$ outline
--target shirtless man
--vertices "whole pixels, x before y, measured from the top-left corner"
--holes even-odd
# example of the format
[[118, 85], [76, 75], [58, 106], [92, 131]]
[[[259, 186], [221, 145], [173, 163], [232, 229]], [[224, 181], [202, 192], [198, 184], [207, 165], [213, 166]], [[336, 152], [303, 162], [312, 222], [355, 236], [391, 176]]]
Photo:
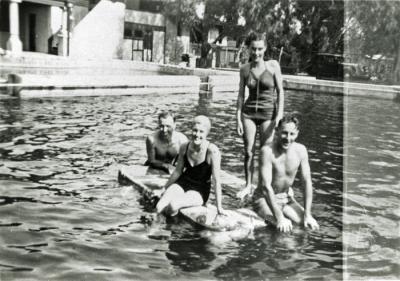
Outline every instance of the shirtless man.
[[[258, 187], [255, 191], [253, 197], [253, 208], [261, 217], [266, 218], [272, 215], [275, 219], [278, 230], [284, 232], [292, 231], [292, 221], [297, 224], [301, 224], [314, 230], [319, 228], [318, 224], [311, 214], [312, 196], [312, 182], [307, 150], [304, 145], [295, 142], [299, 132], [299, 122], [297, 118], [291, 115], [287, 115], [279, 122], [273, 142], [262, 147], [260, 157], [260, 175]], [[304, 187], [304, 208], [294, 199], [292, 187], [295, 177], [299, 167], [301, 172], [302, 180]]]
[[148, 136], [146, 140], [147, 158], [146, 164], [154, 168], [160, 169], [165, 171], [168, 173], [172, 173], [179, 151], [180, 146], [188, 141], [187, 137], [183, 134], [179, 132], [175, 131], [176, 124], [174, 118], [171, 113], [167, 112], [162, 112], [158, 118], [159, 126], [159, 130], [151, 135]]

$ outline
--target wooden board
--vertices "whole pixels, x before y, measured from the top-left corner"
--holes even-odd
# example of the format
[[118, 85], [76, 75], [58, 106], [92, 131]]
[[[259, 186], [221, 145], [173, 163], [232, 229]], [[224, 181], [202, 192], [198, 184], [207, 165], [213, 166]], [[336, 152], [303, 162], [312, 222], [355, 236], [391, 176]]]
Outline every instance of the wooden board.
[[[196, 224], [211, 230], [220, 231], [229, 231], [240, 228], [252, 229], [266, 226], [266, 222], [262, 219], [254, 212], [252, 210], [243, 208], [234, 210], [225, 210], [227, 214], [226, 216], [217, 216], [217, 210], [215, 206], [208, 203], [206, 206], [199, 206], [180, 209], [180, 213], [183, 217]], [[146, 196], [151, 198], [154, 191], [163, 187], [170, 176], [161, 171], [150, 168], [146, 166], [136, 165], [120, 167], [118, 177], [120, 181], [125, 181], [131, 184]], [[223, 172], [221, 178], [221, 183], [236, 189], [243, 186], [244, 182], [236, 177], [225, 172]]]

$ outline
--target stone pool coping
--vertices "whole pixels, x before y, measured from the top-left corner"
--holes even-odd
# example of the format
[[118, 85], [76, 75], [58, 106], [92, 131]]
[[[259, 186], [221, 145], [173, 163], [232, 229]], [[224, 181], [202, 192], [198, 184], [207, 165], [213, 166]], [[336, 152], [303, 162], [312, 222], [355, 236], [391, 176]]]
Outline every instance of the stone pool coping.
[[[239, 73], [237, 69], [224, 70], [214, 69], [193, 68], [148, 62], [143, 62], [116, 60], [75, 60], [54, 56], [31, 56], [27, 55], [19, 58], [0, 57], [0, 75], [5, 81], [0, 81], [0, 91], [24, 98], [37, 97], [116, 95], [130, 95], [144, 93], [196, 93], [207, 91], [213, 94], [220, 92], [237, 92], [239, 81]], [[321, 80], [307, 76], [283, 75], [284, 88], [288, 90], [306, 91], [321, 94], [333, 94], [347, 96], [357, 96], [384, 99], [400, 100], [400, 86], [379, 85], [325, 80]], [[9, 76], [7, 80], [3, 78]]]
[[[285, 90], [291, 90], [312, 92], [318, 94], [331, 94], [347, 96], [356, 96], [372, 98], [387, 99], [400, 99], [400, 86], [379, 85], [371, 84], [325, 80], [321, 80], [308, 76], [283, 75], [283, 85]], [[239, 75], [235, 74], [228, 80], [225, 75], [210, 75], [208, 79], [210, 86], [210, 91], [214, 93], [225, 92], [238, 91], [239, 79]]]
[[10, 95], [22, 98], [51, 97], [88, 96], [125, 95], [160, 93], [187, 93], [198, 94], [200, 86], [200, 78], [196, 76], [166, 75], [159, 76], [151, 75], [130, 76], [122, 75], [106, 76], [58, 75], [52, 75], [48, 76], [29, 74], [13, 75], [12, 79], [14, 83], [10, 84], [7, 90]]

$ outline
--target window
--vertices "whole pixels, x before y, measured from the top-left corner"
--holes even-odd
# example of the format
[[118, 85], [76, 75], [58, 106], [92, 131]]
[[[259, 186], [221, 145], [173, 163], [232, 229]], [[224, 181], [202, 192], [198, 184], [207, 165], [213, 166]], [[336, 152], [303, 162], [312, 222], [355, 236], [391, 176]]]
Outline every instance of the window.
[[159, 13], [161, 12], [163, 7], [162, 2], [162, 1], [144, 0], [142, 0], [140, 1], [139, 10], [144, 11], [155, 13]]
[[142, 61], [153, 61], [153, 32], [156, 31], [165, 32], [165, 27], [161, 26], [155, 26], [143, 24], [134, 23], [130, 22], [125, 22], [124, 31], [124, 39], [128, 39], [132, 40], [132, 59]]

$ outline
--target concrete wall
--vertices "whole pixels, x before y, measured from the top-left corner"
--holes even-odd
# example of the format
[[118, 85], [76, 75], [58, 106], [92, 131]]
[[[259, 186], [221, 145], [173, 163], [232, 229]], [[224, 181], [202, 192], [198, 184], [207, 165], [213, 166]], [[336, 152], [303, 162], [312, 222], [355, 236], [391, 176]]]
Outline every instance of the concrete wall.
[[76, 26], [73, 31], [72, 37], [70, 40], [70, 56], [73, 58], [98, 59], [103, 59], [122, 58], [122, 50], [125, 9], [125, 4], [120, 2], [114, 2], [107, 0], [101, 0]]
[[190, 31], [188, 28], [184, 27], [182, 27], [182, 32], [181, 36], [178, 37], [178, 40], [181, 42], [182, 46], [182, 53], [184, 53], [188, 54], [190, 51]]
[[164, 50], [165, 36], [165, 32], [154, 31], [153, 34], [153, 62], [160, 63], [164, 63]]
[[132, 50], [133, 40], [129, 39], [124, 39], [123, 42], [123, 48], [122, 59], [125, 60], [132, 60]]
[[50, 30], [51, 34], [54, 34], [61, 30], [62, 24], [62, 8], [60, 7], [51, 6], [50, 9]]
[[168, 19], [165, 20], [166, 31], [166, 35], [165, 54], [165, 63], [176, 63], [180, 61], [176, 59], [181, 57], [177, 53], [177, 51], [181, 45], [181, 44], [177, 39], [177, 29], [176, 24]]
[[73, 31], [78, 24], [84, 19], [89, 12], [89, 11], [88, 7], [80, 6], [73, 6], [72, 13], [72, 20], [70, 24], [70, 27], [72, 31]]
[[162, 75], [163, 76], [146, 75], [132, 76], [134, 75], [108, 76], [93, 76], [88, 82], [87, 77], [74, 75], [69, 75], [67, 80], [63, 74], [59, 76], [35, 75], [18, 75], [16, 78], [22, 86], [13, 89], [14, 94], [22, 98], [39, 97], [80, 96], [125, 95], [130, 95], [150, 93], [191, 93], [195, 94], [199, 93], [200, 83], [200, 78], [196, 76], [192, 76]]
[[144, 24], [156, 26], [161, 26], [161, 27], [165, 26], [165, 19], [163, 15], [148, 12], [144, 12], [132, 10], [126, 10], [125, 13], [125, 21], [128, 22]]

